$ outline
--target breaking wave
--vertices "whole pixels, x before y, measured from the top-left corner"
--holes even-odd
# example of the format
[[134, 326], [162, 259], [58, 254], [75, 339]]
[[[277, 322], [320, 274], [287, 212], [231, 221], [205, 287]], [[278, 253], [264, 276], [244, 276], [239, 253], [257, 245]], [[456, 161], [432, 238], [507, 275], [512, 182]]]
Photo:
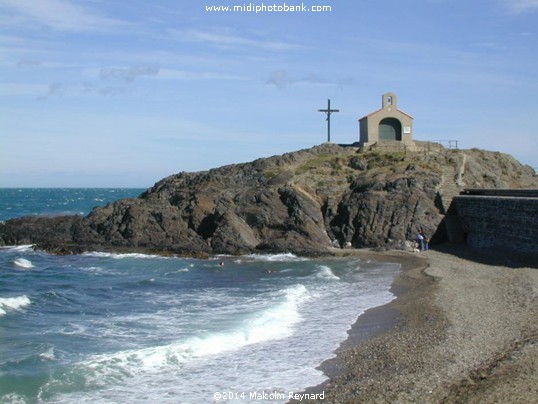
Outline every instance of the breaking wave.
[[7, 310], [19, 310], [31, 304], [30, 299], [25, 295], [22, 296], [9, 298], [0, 298], [0, 316], [7, 314]]
[[33, 251], [33, 245], [22, 245], [18, 246], [1, 246], [0, 249], [3, 249], [15, 252], [24, 252]]
[[264, 310], [250, 315], [226, 331], [208, 333], [207, 335], [193, 337], [166, 345], [121, 351], [111, 354], [96, 355], [75, 366], [74, 373], [83, 374], [89, 383], [100, 383], [105, 380], [114, 380], [123, 379], [128, 375], [164, 371], [168, 369], [181, 367], [194, 360], [199, 360], [205, 357], [241, 349], [246, 346], [272, 340], [285, 338], [293, 333], [294, 325], [301, 321], [299, 310], [302, 303], [309, 299], [310, 294], [305, 286], [300, 284], [288, 288], [279, 294], [277, 302]]
[[340, 280], [340, 277], [339, 277], [333, 273], [332, 269], [327, 266], [321, 265], [319, 267], [318, 265], [319, 271], [315, 273], [317, 277], [332, 280]]
[[124, 259], [128, 258], [135, 259], [146, 259], [163, 258], [167, 258], [157, 255], [148, 254], [134, 253], [117, 253], [95, 252], [87, 252], [81, 255], [89, 257], [107, 258], [120, 259]]
[[245, 259], [262, 262], [295, 262], [308, 261], [308, 258], [300, 257], [290, 253], [285, 253], [283, 254], [273, 254], [269, 255], [263, 254], [252, 254], [244, 256]]
[[33, 263], [29, 260], [24, 258], [18, 258], [13, 261], [13, 263], [14, 265], [20, 268], [29, 269], [34, 267]]

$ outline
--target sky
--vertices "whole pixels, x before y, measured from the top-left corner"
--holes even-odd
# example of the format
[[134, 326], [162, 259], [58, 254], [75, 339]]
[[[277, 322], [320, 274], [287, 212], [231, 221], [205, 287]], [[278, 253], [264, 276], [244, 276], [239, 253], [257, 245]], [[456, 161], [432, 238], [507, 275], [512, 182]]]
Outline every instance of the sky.
[[[359, 140], [358, 119], [380, 108], [382, 93], [393, 92], [398, 95], [398, 108], [414, 117], [414, 140], [457, 140], [460, 148], [479, 148], [504, 152], [537, 169], [538, 163], [538, 0], [304, 0], [270, 1], [199, 0], [0, 0], [0, 187], [149, 187], [162, 178], [183, 171], [199, 171], [311, 147], [327, 140], [325, 115], [317, 111], [330, 104], [341, 111], [331, 116], [331, 141], [349, 144]], [[287, 4], [301, 11], [280, 11], [268, 7], [257, 13], [248, 9]], [[212, 6], [243, 6], [244, 11], [216, 11]], [[325, 11], [302, 11], [325, 5]]]

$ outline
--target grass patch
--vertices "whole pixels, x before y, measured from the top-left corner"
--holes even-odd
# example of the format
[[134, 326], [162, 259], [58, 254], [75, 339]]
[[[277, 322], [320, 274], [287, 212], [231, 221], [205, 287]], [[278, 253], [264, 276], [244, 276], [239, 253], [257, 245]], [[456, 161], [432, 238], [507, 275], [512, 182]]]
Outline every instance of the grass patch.
[[320, 170], [331, 169], [334, 171], [340, 171], [347, 162], [346, 158], [332, 154], [322, 153], [306, 161], [300, 166], [296, 170], [296, 175], [300, 175], [309, 172], [314, 172]]

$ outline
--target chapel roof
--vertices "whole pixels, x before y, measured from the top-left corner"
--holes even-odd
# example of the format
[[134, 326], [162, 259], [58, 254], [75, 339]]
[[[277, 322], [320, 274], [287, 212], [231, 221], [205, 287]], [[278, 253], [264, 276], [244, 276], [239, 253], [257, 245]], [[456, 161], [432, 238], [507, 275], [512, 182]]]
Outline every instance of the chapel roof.
[[[359, 121], [360, 121], [377, 113], [383, 111], [383, 108], [382, 108], [380, 109], [379, 109], [366, 115], [359, 119]], [[395, 110], [407, 116], [412, 119], [414, 119], [414, 117], [405, 112], [398, 109]]]

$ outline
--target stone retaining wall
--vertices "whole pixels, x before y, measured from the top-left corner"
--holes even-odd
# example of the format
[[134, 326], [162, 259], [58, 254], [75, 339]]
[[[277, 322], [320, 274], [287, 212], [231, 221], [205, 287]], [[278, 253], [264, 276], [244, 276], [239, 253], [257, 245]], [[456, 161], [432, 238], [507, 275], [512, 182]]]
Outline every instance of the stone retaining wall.
[[449, 234], [449, 239], [464, 239], [471, 247], [490, 247], [501, 246], [524, 252], [538, 252], [538, 198], [526, 197], [478, 196], [461, 195], [454, 197], [452, 203], [459, 224], [446, 230], [450, 232], [461, 232], [461, 234]]

